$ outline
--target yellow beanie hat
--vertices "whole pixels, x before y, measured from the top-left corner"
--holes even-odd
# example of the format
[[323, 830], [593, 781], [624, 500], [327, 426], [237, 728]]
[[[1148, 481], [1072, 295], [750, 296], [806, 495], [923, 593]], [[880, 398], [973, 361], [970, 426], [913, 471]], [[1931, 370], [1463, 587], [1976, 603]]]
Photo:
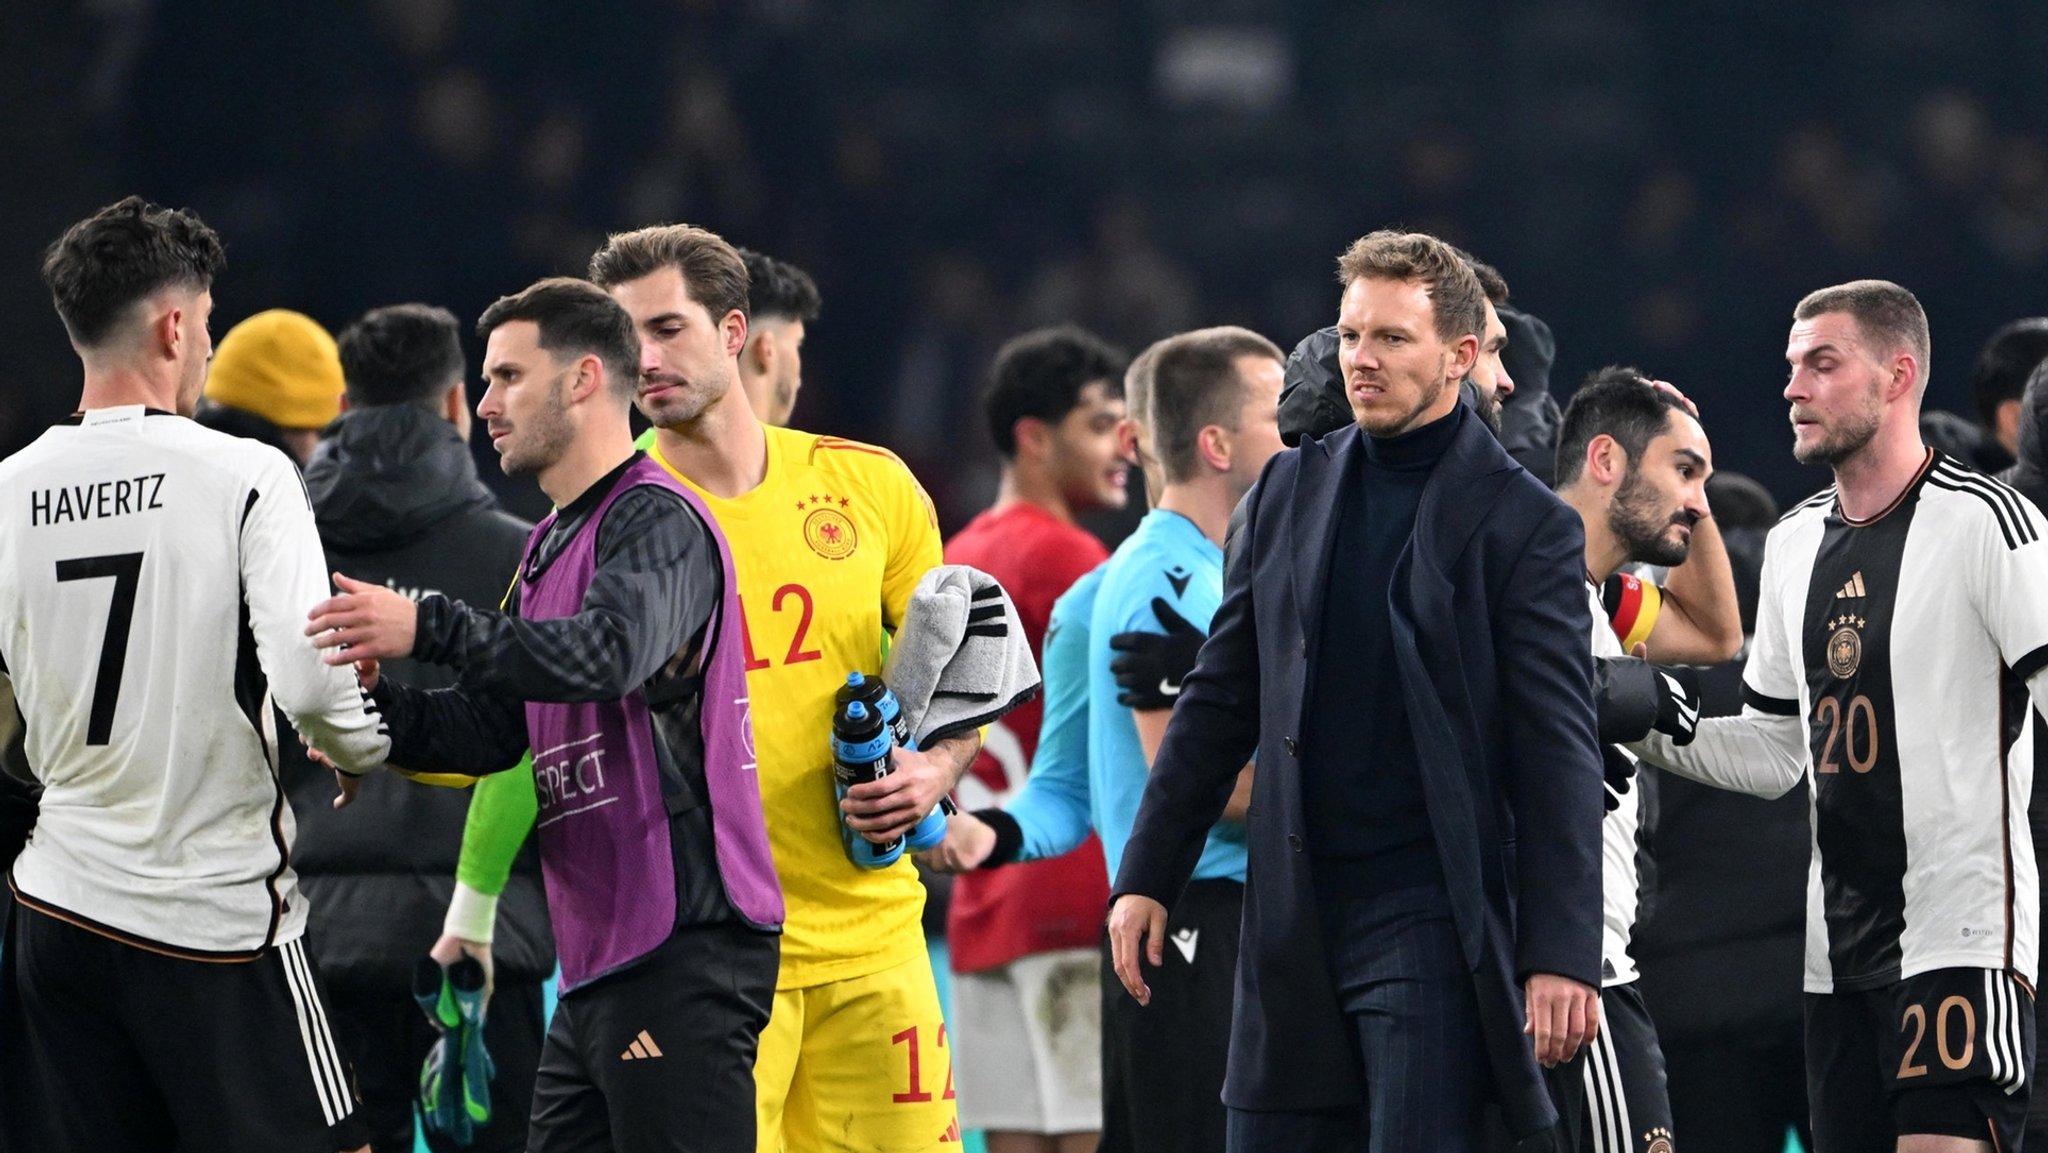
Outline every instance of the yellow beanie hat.
[[250, 412], [286, 429], [321, 429], [338, 417], [345, 385], [335, 339], [317, 322], [301, 313], [275, 308], [249, 317], [229, 330], [217, 344], [204, 390], [205, 397], [221, 405]]

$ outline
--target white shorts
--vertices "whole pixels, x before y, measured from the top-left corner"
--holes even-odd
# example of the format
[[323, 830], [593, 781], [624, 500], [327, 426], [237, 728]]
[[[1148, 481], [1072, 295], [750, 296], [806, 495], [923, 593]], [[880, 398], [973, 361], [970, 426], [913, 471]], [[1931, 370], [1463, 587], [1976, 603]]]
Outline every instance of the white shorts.
[[1101, 1127], [1101, 959], [1098, 949], [1082, 948], [1022, 957], [1006, 966], [956, 977], [951, 1042], [958, 1107], [962, 1128], [1050, 1135], [1098, 1131]]

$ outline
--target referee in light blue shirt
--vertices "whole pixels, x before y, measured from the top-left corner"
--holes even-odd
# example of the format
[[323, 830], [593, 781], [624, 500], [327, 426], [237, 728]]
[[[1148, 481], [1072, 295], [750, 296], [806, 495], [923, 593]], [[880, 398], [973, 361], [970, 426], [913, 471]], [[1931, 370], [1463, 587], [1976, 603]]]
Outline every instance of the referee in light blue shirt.
[[[1185, 334], [1157, 343], [1133, 364], [1125, 391], [1131, 413], [1161, 473], [1157, 505], [1106, 563], [1085, 576], [1056, 603], [1043, 653], [1046, 704], [1040, 744], [1026, 787], [1008, 808], [956, 817], [947, 844], [933, 855], [939, 867], [968, 868], [1057, 855], [1079, 843], [1093, 825], [1112, 874], [1119, 866], [1179, 684], [1222, 598], [1223, 540], [1230, 512], [1281, 444], [1275, 420], [1283, 356], [1270, 342], [1241, 328], [1215, 328]], [[1242, 822], [1250, 779], [1249, 765], [1224, 819], [1212, 830], [1196, 871], [1169, 924], [1169, 943], [1148, 1012], [1122, 994], [1104, 950], [1103, 1150], [1222, 1150], [1225, 1121], [1220, 1094], [1227, 1054], [1246, 861]], [[1114, 663], [1128, 659], [1131, 634], [1151, 634], [1141, 665], [1184, 653], [1177, 672], [1169, 658], [1159, 674], [1124, 690]]]

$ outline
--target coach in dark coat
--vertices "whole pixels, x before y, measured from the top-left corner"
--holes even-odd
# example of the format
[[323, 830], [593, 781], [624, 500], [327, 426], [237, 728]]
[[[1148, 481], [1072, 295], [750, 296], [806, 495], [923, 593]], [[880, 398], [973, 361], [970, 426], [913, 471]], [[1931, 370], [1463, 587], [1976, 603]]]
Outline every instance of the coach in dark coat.
[[[1251, 853], [1226, 1102], [1236, 1114], [1325, 1114], [1334, 1124], [1264, 1131], [1255, 1145], [1298, 1148], [1457, 1149], [1445, 1132], [1399, 1134], [1376, 1112], [1371, 1146], [1358, 1134], [1367, 1084], [1477, 1081], [1501, 1106], [1510, 1130], [1526, 1137], [1555, 1121], [1530, 1038], [1524, 1035], [1524, 990], [1537, 978], [1545, 1009], [1562, 990], [1583, 1009], [1594, 1003], [1600, 974], [1600, 762], [1589, 683], [1591, 616], [1583, 583], [1583, 534], [1578, 519], [1458, 404], [1412, 435], [1372, 440], [1356, 425], [1276, 456], [1250, 496], [1243, 550], [1226, 576], [1225, 597], [1195, 671], [1185, 681], [1115, 885], [1118, 896], [1110, 927], [1122, 960], [1143, 931], [1126, 895], [1170, 905], [1232, 789], [1232, 779], [1255, 749], [1258, 757], [1248, 834]], [[1332, 688], [1379, 716], [1405, 708], [1405, 727], [1397, 732], [1419, 783], [1417, 826], [1408, 833], [1434, 854], [1412, 880], [1439, 890], [1476, 1010], [1470, 1043], [1418, 1045], [1399, 1068], [1360, 1068], [1361, 1042], [1339, 988], [1359, 962], [1355, 940], [1327, 940], [1334, 889], [1371, 878], [1323, 853], [1346, 834], [1327, 809], [1393, 769], [1387, 745], [1321, 747], [1309, 735], [1344, 730], [1331, 721]], [[1361, 509], [1383, 472], [1381, 459], [1420, 436], [1439, 442], [1422, 478], [1411, 529], [1392, 560], [1383, 602], [1337, 540], [1371, 515]], [[1332, 645], [1332, 623], [1341, 613], [1385, 614], [1396, 678], [1357, 664], [1363, 657]], [[1568, 1056], [1587, 1035], [1537, 1039], [1554, 1059]], [[1434, 250], [1411, 237], [1379, 242], [1403, 252]], [[1444, 278], [1432, 285], [1439, 303], [1451, 295]]]

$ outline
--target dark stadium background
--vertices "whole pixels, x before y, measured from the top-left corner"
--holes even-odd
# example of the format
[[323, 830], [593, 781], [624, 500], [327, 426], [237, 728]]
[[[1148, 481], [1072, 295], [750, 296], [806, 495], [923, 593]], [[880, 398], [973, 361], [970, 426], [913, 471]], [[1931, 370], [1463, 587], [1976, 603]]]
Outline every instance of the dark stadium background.
[[[1795, 4], [1613, 0], [1007, 0], [751, 1], [358, 0], [334, 4], [241, 0], [23, 0], [0, 16], [0, 453], [12, 452], [75, 403], [80, 372], [36, 274], [41, 249], [70, 222], [130, 191], [198, 210], [229, 242], [213, 333], [267, 307], [294, 307], [337, 330], [366, 308], [411, 299], [446, 305], [465, 318], [542, 274], [578, 273], [607, 230], [684, 219], [802, 265], [817, 277], [826, 311], [810, 329], [799, 426], [882, 442], [906, 456], [955, 528], [993, 492], [993, 453], [975, 408], [994, 347], [1024, 327], [1074, 319], [1132, 348], [1193, 324], [1246, 323], [1286, 346], [1335, 317], [1334, 255], [1366, 230], [1394, 223], [1438, 232], [1502, 269], [1520, 306], [1548, 320], [1558, 336], [1557, 397], [1600, 364], [1624, 361], [1676, 382], [1699, 401], [1721, 466], [1754, 474], [1787, 503], [1825, 481], [1790, 461], [1781, 358], [1791, 306], [1808, 289], [1859, 276], [1895, 278], [1926, 303], [1934, 332], [1930, 406], [1970, 413], [1967, 376], [1978, 345], [2004, 320], [2048, 311], [2048, 5], [2034, 0], [1816, 0]], [[507, 492], [530, 515], [541, 500], [528, 484]]]
[[541, 274], [577, 271], [605, 230], [672, 218], [697, 222], [809, 268], [823, 287], [827, 311], [811, 331], [799, 425], [877, 440], [904, 452], [956, 526], [989, 491], [991, 452], [973, 409], [993, 346], [1026, 325], [1071, 317], [1133, 347], [1191, 323], [1244, 322], [1286, 345], [1334, 317], [1333, 255], [1352, 237], [1390, 222], [1438, 231], [1495, 264], [1558, 336], [1557, 394], [1603, 362], [1636, 362], [1699, 398], [1723, 465], [1757, 474], [1784, 500], [1822, 481], [1789, 461], [1780, 360], [1789, 308], [1806, 289], [1854, 276], [1890, 276], [1917, 291], [1933, 316], [1932, 404], [1966, 411], [1970, 357], [1998, 322], [2048, 306], [2048, 5], [1941, 0], [1643, 5], [1624, 0], [1299, 2], [1039, 0], [986, 6], [938, 0], [668, 0], [571, 6], [526, 0], [386, 0], [341, 4], [53, 0], [16, 9], [0, 42], [0, 331], [6, 351], [0, 449], [12, 451], [73, 402], [78, 372], [35, 275], [38, 251], [68, 222], [127, 191], [197, 209], [228, 238], [232, 263], [219, 284], [216, 335], [252, 311], [292, 306], [337, 329], [364, 308], [410, 298], [445, 304], [464, 317]]

